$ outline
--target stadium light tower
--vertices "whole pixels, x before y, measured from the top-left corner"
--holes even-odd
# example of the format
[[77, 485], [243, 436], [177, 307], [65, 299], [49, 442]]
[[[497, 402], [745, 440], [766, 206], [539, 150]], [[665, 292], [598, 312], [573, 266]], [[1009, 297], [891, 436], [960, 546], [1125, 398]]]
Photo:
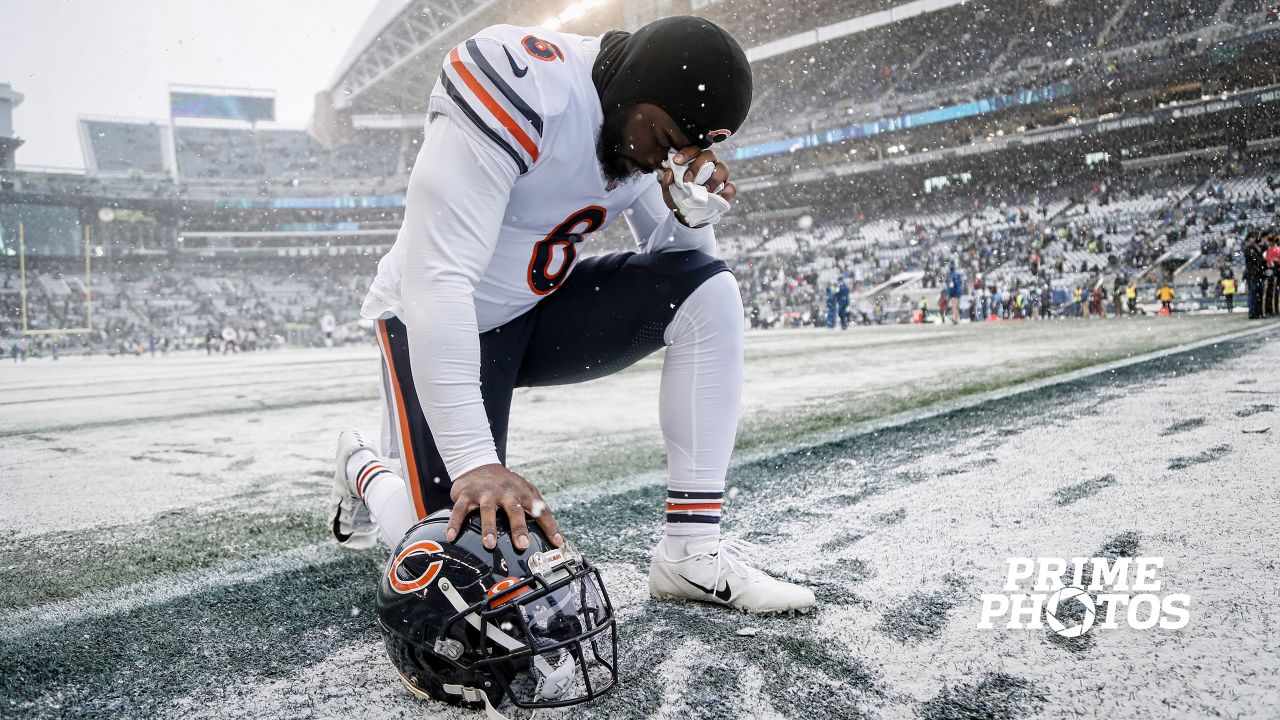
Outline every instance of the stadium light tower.
[[8, 83], [0, 83], [0, 170], [13, 170], [15, 165], [15, 157], [17, 148], [25, 142], [14, 134], [12, 119], [13, 110], [23, 101], [24, 97], [21, 93], [15, 92]]

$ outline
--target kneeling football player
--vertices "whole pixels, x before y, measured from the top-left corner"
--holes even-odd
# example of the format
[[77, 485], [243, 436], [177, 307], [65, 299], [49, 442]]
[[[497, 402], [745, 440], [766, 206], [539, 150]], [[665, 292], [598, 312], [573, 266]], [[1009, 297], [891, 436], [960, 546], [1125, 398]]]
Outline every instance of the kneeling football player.
[[[613, 31], [597, 38], [504, 25], [487, 28], [450, 51], [430, 97], [425, 136], [409, 182], [404, 220], [393, 248], [382, 259], [361, 313], [377, 322], [386, 413], [380, 447], [351, 430], [340, 435], [333, 501], [335, 536], [347, 546], [368, 547], [379, 534], [395, 550], [411, 527], [433, 513], [452, 508], [444, 540], [456, 540], [468, 515], [479, 510], [481, 542], [490, 550], [499, 542], [499, 512], [516, 551], [530, 548], [529, 522], [535, 522], [554, 547], [564, 544], [553, 514], [536, 487], [504, 464], [512, 389], [579, 382], [613, 373], [666, 345], [660, 390], [660, 422], [669, 460], [665, 534], [654, 551], [648, 580], [652, 596], [704, 601], [760, 614], [808, 609], [815, 601], [810, 589], [769, 577], [748, 563], [742, 543], [720, 537], [721, 503], [740, 410], [744, 315], [736, 280], [716, 254], [713, 224], [736, 194], [727, 169], [710, 148], [740, 128], [751, 104], [750, 65], [736, 40], [707, 20], [680, 16], [656, 21], [633, 33]], [[579, 244], [622, 214], [640, 250], [579, 259]], [[399, 457], [403, 478], [383, 463], [383, 457]]]

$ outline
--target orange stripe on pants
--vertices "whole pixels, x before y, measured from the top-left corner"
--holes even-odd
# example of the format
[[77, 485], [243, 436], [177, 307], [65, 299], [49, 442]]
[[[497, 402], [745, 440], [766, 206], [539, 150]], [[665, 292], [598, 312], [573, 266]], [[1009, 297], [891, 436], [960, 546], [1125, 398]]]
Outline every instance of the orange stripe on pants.
[[408, 417], [391, 350], [384, 320], [379, 320], [378, 325], [378, 337], [388, 369], [391, 387], [394, 398], [396, 422], [399, 428], [401, 453], [406, 477], [418, 519], [423, 519], [427, 516], [416, 462], [416, 458], [408, 421]]

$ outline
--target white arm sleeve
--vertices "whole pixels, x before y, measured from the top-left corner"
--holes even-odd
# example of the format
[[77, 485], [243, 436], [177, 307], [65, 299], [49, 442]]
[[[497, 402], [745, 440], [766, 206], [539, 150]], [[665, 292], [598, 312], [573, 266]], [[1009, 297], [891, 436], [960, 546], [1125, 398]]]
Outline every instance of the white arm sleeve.
[[482, 399], [480, 383], [480, 350], [473, 291], [492, 257], [517, 170], [455, 125], [447, 116], [440, 115], [430, 121], [409, 182], [404, 221], [396, 243], [405, 243], [402, 289], [403, 322], [406, 327], [414, 385], [430, 431], [450, 476], [454, 479], [479, 466], [499, 462]]
[[717, 248], [714, 231], [710, 225], [699, 228], [689, 228], [677, 220], [674, 212], [667, 207], [663, 199], [661, 187], [655, 175], [639, 181], [649, 184], [638, 196], [625, 215], [640, 251], [646, 253], [688, 250], [698, 250], [715, 257]]

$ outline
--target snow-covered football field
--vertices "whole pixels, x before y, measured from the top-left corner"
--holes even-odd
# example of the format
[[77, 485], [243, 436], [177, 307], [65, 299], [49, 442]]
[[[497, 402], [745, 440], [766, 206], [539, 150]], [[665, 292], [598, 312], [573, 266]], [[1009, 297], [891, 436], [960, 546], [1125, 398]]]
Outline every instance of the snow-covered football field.
[[[1279, 543], [1280, 344], [1275, 327], [1218, 316], [748, 333], [745, 403], [725, 528], [762, 545], [761, 565], [816, 587], [820, 607], [805, 616], [756, 618], [709, 607], [650, 600], [644, 588], [648, 554], [660, 533], [664, 487], [656, 394], [660, 353], [621, 373], [589, 384], [517, 391], [509, 449], [510, 464], [543, 488], [567, 533], [601, 568], [619, 614], [622, 686], [597, 703], [546, 715], [570, 718], [1125, 717], [1269, 717], [1280, 707], [1280, 632], [1271, 611], [1280, 599]], [[323, 511], [335, 434], [347, 426], [377, 429], [377, 353], [372, 346], [329, 351], [5, 362], [0, 374], [0, 717], [471, 718], [481, 715], [416, 701], [397, 685], [372, 618], [372, 588], [385, 551], [341, 552], [329, 540]], [[1164, 557], [1161, 592], [1190, 595], [1190, 624], [1181, 630], [1098, 629], [1069, 641], [1049, 630], [977, 629], [982, 594], [1000, 592], [1010, 557]]]

